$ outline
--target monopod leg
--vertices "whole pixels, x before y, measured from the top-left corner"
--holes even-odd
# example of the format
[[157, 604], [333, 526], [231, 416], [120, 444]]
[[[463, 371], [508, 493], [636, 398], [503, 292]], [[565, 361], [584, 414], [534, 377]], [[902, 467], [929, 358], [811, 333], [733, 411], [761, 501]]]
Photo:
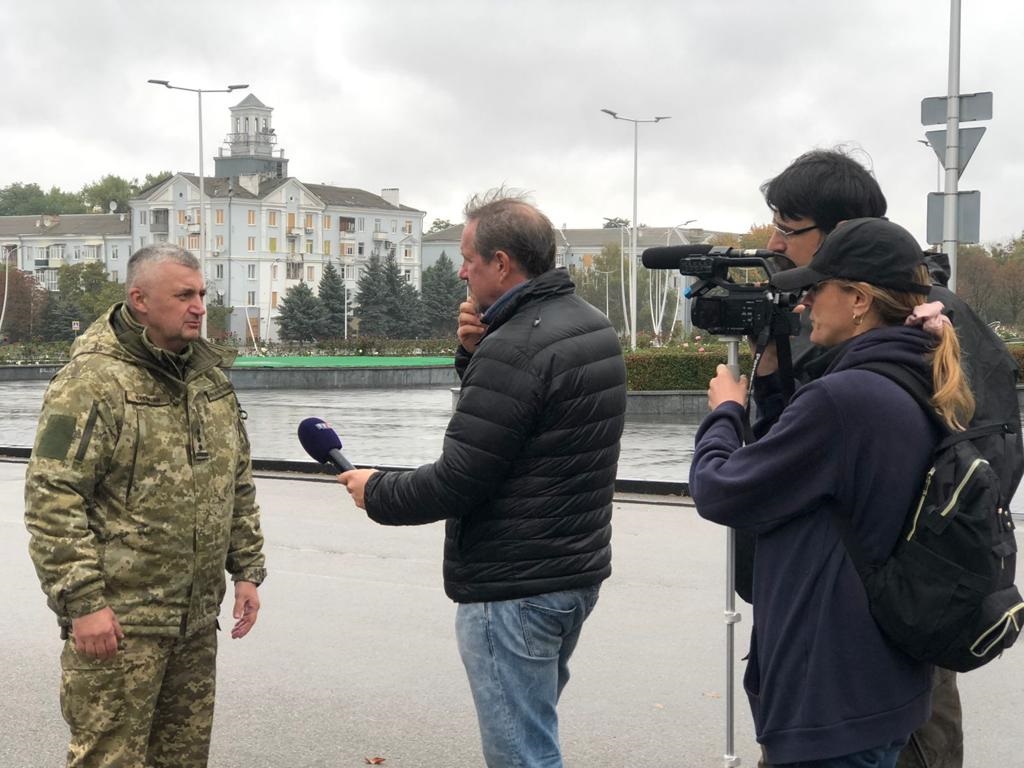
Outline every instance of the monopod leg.
[[[741, 620], [741, 616], [735, 609], [735, 530], [727, 527], [726, 578], [726, 596], [724, 616], [726, 629], [726, 681], [725, 694], [726, 716], [726, 748], [724, 758], [724, 768], [733, 768], [740, 765], [741, 759], [735, 755], [734, 734], [734, 719], [735, 703], [734, 699], [735, 655], [735, 624]], [[727, 366], [738, 381], [740, 375], [739, 366], [739, 338], [725, 337], [728, 353]]]

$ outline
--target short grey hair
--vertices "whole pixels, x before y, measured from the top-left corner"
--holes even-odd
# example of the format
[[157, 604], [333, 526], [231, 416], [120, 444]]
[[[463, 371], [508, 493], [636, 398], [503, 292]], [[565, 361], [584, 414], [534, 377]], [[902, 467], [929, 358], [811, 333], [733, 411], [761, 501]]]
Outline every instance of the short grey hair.
[[529, 202], [526, 195], [500, 187], [486, 193], [473, 196], [466, 204], [464, 212], [467, 222], [476, 221], [475, 246], [485, 263], [492, 261], [496, 252], [500, 250], [508, 253], [522, 270], [532, 279], [554, 268], [556, 248], [553, 225], [543, 213]]
[[140, 274], [148, 266], [168, 261], [179, 264], [195, 271], [200, 271], [200, 262], [192, 253], [174, 244], [166, 242], [162, 242], [145, 246], [136, 251], [129, 259], [126, 278], [126, 292], [130, 292], [137, 281]]

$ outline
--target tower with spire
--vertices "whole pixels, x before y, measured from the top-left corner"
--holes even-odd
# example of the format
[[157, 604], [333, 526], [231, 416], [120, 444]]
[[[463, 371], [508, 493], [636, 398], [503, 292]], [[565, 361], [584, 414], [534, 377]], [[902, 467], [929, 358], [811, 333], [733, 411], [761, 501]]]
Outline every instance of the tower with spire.
[[277, 140], [272, 123], [272, 108], [265, 105], [253, 94], [249, 94], [239, 103], [230, 109], [230, 129], [215, 161], [215, 176], [223, 178], [254, 174], [267, 179], [288, 177], [288, 163], [283, 150], [274, 150]]

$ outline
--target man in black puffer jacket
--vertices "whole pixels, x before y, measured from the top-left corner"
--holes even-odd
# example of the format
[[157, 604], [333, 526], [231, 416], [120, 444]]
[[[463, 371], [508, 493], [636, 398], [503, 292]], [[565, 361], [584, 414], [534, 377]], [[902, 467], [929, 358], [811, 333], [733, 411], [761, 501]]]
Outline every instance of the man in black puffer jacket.
[[487, 766], [561, 767], [556, 704], [569, 675], [567, 666], [584, 622], [596, 602], [601, 582], [609, 576], [612, 501], [626, 401], [625, 369], [617, 334], [604, 315], [577, 295], [566, 270], [554, 268], [555, 244], [551, 221], [532, 205], [499, 190], [466, 205], [460, 277], [467, 281], [475, 304], [461, 307], [457, 367], [462, 379], [461, 398], [445, 435], [442, 455], [436, 462], [408, 472], [349, 471], [338, 478], [373, 520], [388, 525], [423, 524], [445, 519], [444, 577], [446, 594], [458, 604], [455, 630], [476, 706]]

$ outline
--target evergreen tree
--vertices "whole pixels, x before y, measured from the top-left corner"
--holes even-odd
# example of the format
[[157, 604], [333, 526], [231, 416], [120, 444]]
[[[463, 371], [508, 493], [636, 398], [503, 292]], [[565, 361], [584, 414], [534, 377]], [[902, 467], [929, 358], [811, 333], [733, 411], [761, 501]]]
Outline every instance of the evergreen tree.
[[294, 341], [313, 341], [326, 336], [326, 314], [322, 303], [305, 282], [300, 282], [288, 290], [279, 305], [279, 315], [276, 319], [282, 339]]
[[80, 333], [96, 318], [85, 318], [79, 307], [70, 299], [60, 294], [50, 294], [48, 301], [42, 315], [38, 334], [43, 341], [73, 341], [77, 334], [72, 328], [72, 321], [80, 321]]
[[375, 336], [388, 337], [391, 330], [391, 321], [389, 312], [388, 289], [385, 279], [384, 268], [376, 254], [373, 254], [358, 280], [358, 305], [353, 312], [358, 324], [359, 336]]
[[447, 337], [453, 335], [457, 328], [457, 318], [458, 306], [466, 298], [466, 286], [458, 276], [450, 257], [443, 251], [435, 264], [423, 272], [421, 299], [425, 331], [434, 337]]
[[339, 272], [332, 262], [328, 262], [324, 267], [323, 272], [319, 285], [318, 294], [325, 313], [325, 328], [326, 338], [343, 338], [346, 323], [345, 316], [347, 305], [345, 297], [346, 288]]
[[420, 299], [418, 292], [404, 277], [393, 254], [389, 253], [386, 257], [382, 268], [383, 282], [386, 291], [384, 306], [388, 321], [384, 335], [388, 338], [416, 338], [422, 335]]

